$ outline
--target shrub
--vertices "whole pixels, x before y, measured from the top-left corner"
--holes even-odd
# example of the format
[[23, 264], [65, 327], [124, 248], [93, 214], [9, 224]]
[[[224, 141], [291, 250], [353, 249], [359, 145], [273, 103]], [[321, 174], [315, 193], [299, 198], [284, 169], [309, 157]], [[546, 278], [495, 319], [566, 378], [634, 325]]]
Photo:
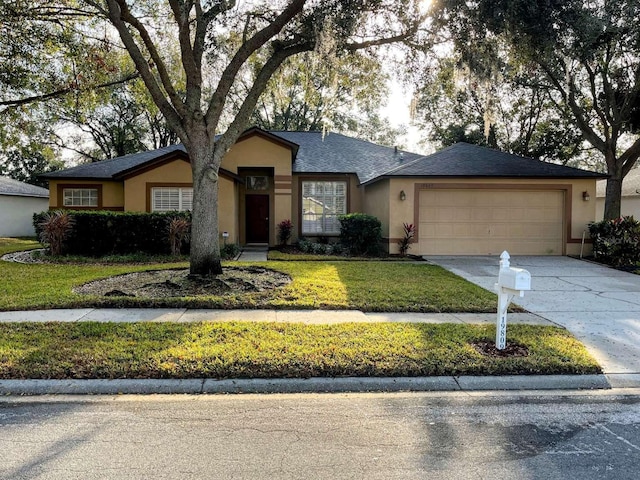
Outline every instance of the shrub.
[[[99, 257], [107, 255], [117, 255], [141, 252], [149, 254], [157, 254], [166, 255], [171, 253], [167, 232], [169, 222], [174, 218], [184, 218], [191, 221], [191, 212], [148, 213], [140, 212], [84, 211], [66, 211], [74, 220], [74, 227], [65, 241], [65, 253], [88, 256]], [[43, 228], [38, 224], [45, 213], [34, 215], [34, 225], [39, 236]], [[184, 244], [185, 251], [189, 250], [189, 242], [186, 238]]]
[[404, 237], [400, 240], [398, 242], [399, 247], [400, 255], [404, 257], [407, 253], [411, 245], [413, 239], [415, 235], [415, 227], [413, 224], [403, 223], [403, 227]]
[[36, 215], [34, 215], [34, 223], [36, 223], [36, 229], [38, 237], [43, 244], [48, 246], [49, 251], [52, 256], [57, 256], [62, 254], [65, 246], [65, 241], [72, 232], [74, 224], [74, 218], [66, 211], [57, 210], [44, 212], [36, 219]]
[[187, 218], [181, 217], [174, 217], [169, 220], [168, 231], [168, 235], [171, 253], [172, 255], [176, 256], [180, 255], [183, 245], [190, 237], [191, 222]]
[[291, 237], [293, 228], [293, 225], [291, 221], [287, 219], [288, 220], [284, 220], [277, 225], [278, 231], [278, 238], [279, 244], [283, 246], [287, 244]]
[[381, 232], [382, 231], [381, 222], [375, 217], [370, 215], [359, 213], [355, 213], [340, 216], [339, 219], [341, 225], [340, 234], [340, 243], [347, 249], [351, 255], [367, 255], [376, 256], [380, 254]]
[[301, 238], [298, 242], [297, 246], [299, 250], [303, 253], [319, 255], [341, 255], [344, 253], [344, 249], [342, 245], [335, 243], [330, 243], [323, 241], [313, 242], [307, 239]]
[[220, 253], [221, 259], [226, 260], [231, 260], [235, 258], [240, 252], [240, 246], [234, 243], [232, 244], [226, 244], [220, 248]]
[[617, 219], [591, 223], [589, 226], [590, 235], [593, 241], [593, 252], [595, 257], [602, 262], [616, 266], [635, 266], [640, 260], [640, 222], [636, 220], [631, 216], [625, 216]]

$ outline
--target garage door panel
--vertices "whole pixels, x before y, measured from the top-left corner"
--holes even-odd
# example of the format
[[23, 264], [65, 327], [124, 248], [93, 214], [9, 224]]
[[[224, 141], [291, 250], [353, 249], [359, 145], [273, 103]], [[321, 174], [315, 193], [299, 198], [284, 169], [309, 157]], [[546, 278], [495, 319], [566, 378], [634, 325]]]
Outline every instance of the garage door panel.
[[558, 190], [532, 191], [468, 189], [456, 190], [437, 189], [421, 191], [419, 197], [419, 246], [421, 254], [499, 254], [505, 249], [514, 254], [562, 254], [564, 241], [564, 192]]

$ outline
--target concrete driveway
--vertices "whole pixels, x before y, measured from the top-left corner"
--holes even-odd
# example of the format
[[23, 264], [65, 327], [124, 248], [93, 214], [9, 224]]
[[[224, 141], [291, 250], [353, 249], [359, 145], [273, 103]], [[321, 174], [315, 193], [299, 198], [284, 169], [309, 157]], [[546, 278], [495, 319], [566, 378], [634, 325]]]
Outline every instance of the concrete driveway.
[[[510, 266], [527, 269], [532, 276], [532, 291], [526, 292], [524, 298], [516, 298], [514, 302], [531, 312], [565, 327], [584, 343], [595, 358], [599, 361], [613, 386], [640, 386], [640, 276], [620, 271], [600, 265], [567, 257], [535, 256], [513, 256]], [[499, 268], [499, 256], [430, 256], [425, 259], [455, 273], [476, 284], [494, 292]]]

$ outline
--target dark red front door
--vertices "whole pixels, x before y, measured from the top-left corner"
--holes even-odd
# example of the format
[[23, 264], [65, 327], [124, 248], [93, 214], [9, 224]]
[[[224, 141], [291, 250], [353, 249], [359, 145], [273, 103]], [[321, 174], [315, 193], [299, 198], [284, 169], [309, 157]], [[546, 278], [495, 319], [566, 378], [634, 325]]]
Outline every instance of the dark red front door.
[[246, 239], [247, 243], [268, 243], [269, 239], [269, 195], [246, 195]]

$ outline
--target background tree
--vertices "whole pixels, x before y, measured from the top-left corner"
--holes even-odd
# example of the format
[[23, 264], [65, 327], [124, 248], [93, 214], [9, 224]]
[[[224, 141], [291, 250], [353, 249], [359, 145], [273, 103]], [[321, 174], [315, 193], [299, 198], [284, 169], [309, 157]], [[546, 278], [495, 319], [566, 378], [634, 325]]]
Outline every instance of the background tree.
[[[329, 131], [354, 135], [370, 141], [392, 145], [396, 144], [397, 137], [403, 131], [391, 127], [386, 119], [381, 118], [378, 112], [380, 105], [384, 105], [389, 92], [387, 85], [388, 77], [383, 71], [379, 58], [360, 52], [355, 52], [339, 56], [329, 63], [315, 52], [306, 52], [287, 60], [269, 81], [254, 110], [250, 123], [266, 130]], [[240, 93], [232, 96], [234, 101], [247, 93], [256, 77], [250, 77], [240, 88]]]
[[[191, 161], [194, 193], [192, 239], [190, 257], [191, 274], [207, 275], [221, 273], [218, 231], [218, 171], [223, 157], [248, 125], [256, 105], [269, 80], [286, 59], [303, 52], [321, 49], [325, 52], [352, 51], [407, 39], [418, 34], [419, 12], [413, 1], [370, 0], [334, 0], [318, 1], [292, 0], [284, 2], [254, 2], [238, 5], [233, 1], [202, 2], [198, 0], [182, 1], [178, 0], [141, 2], [118, 0], [84, 1], [100, 15], [108, 19], [115, 28], [159, 110], [184, 144]], [[163, 55], [163, 38], [173, 35], [179, 40], [185, 90], [181, 93]], [[237, 109], [228, 112], [230, 91], [247, 72], [248, 67], [258, 72], [248, 92]], [[230, 31], [242, 32], [242, 43], [230, 53], [218, 40], [221, 33]], [[248, 65], [255, 54], [265, 59], [258, 65]], [[225, 114], [229, 126], [222, 130]]]
[[505, 56], [493, 58], [494, 70], [477, 75], [453, 51], [432, 60], [419, 80], [421, 85], [418, 91], [415, 120], [429, 133], [429, 139], [440, 147], [445, 147], [457, 142], [464, 142], [482, 145], [516, 154], [564, 164], [575, 165], [587, 159], [581, 132], [572, 123], [570, 119], [555, 108], [554, 95], [539, 78], [517, 74], [517, 68]]
[[614, 0], [590, 2], [579, 0], [557, 0], [533, 2], [526, 0], [481, 0], [471, 3], [461, 0], [442, 0], [438, 14], [440, 20], [449, 26], [460, 52], [468, 59], [474, 55], [473, 48], [498, 35], [504, 40], [512, 55], [520, 61], [522, 75], [540, 74], [545, 81], [546, 87], [558, 94], [553, 97], [557, 109], [569, 118], [580, 131], [584, 139], [600, 153], [610, 177], [607, 181], [604, 219], [617, 218], [620, 214], [621, 189], [624, 176], [632, 169], [640, 155], [640, 25], [640, 3], [635, 0]]

